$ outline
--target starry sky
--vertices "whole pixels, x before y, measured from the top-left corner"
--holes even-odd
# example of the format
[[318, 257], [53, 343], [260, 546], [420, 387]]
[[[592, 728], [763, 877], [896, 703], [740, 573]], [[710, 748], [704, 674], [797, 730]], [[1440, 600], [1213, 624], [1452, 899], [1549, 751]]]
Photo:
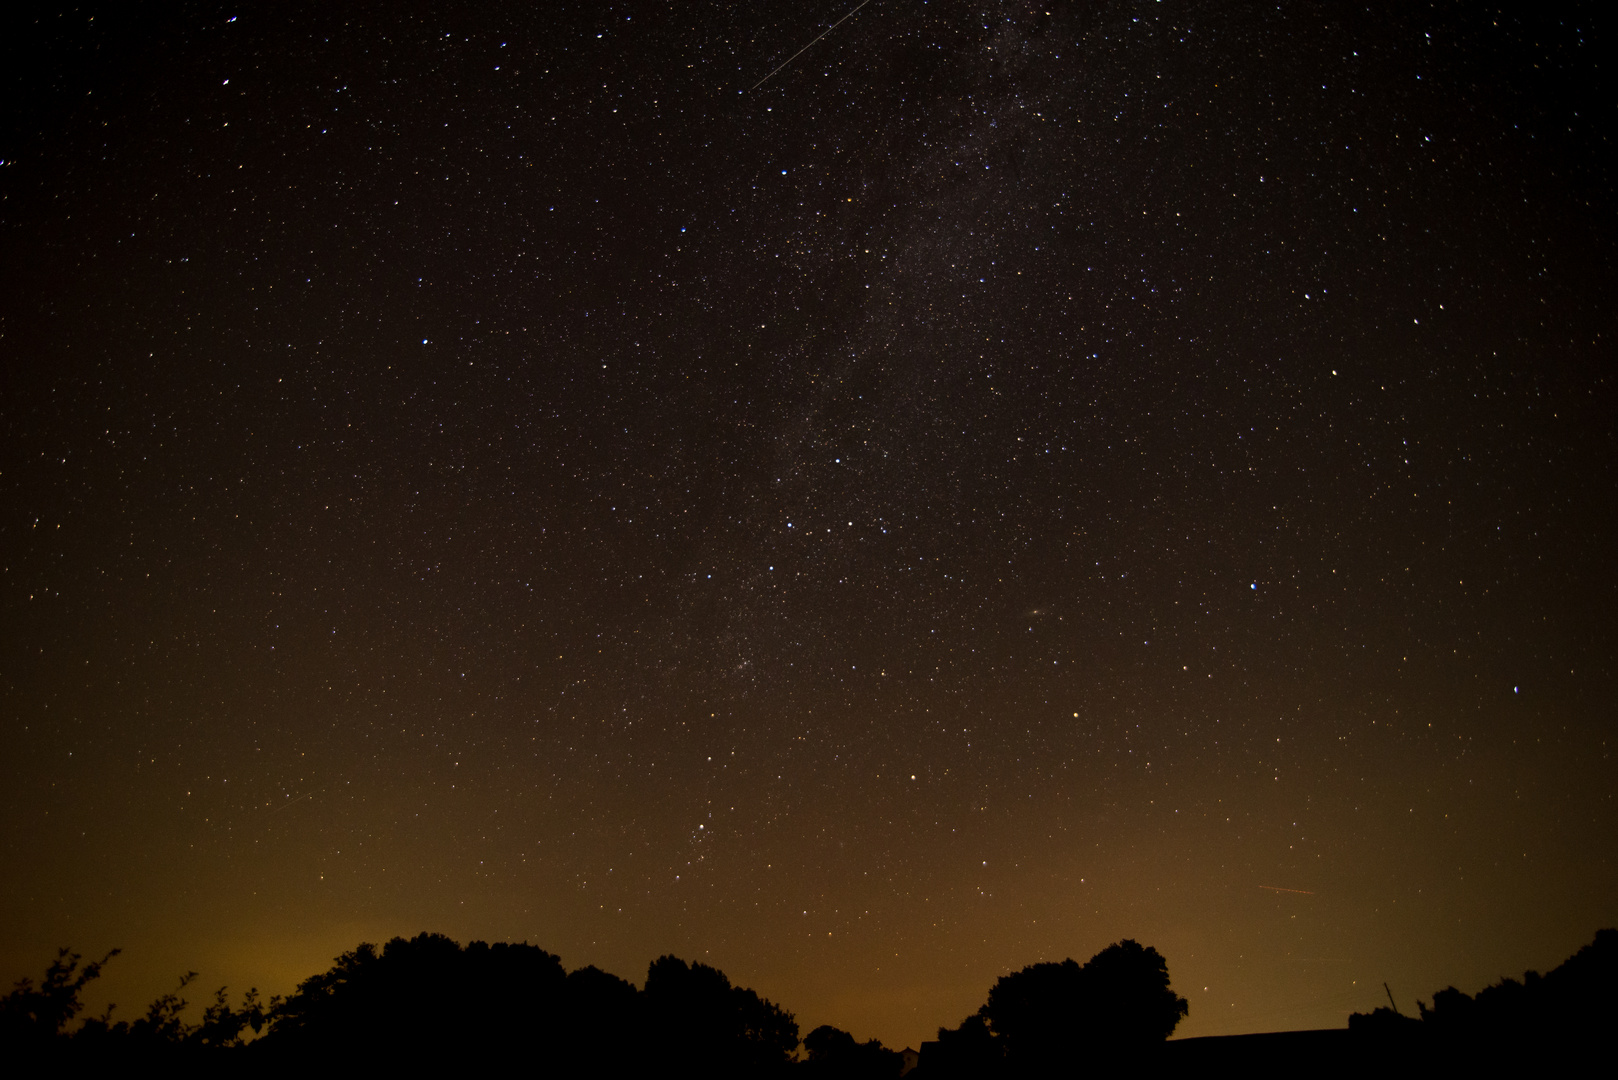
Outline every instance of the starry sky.
[[1618, 916], [1614, 371], [1614, 33], [1595, 5], [873, 0], [817, 42], [853, 3], [22, 5], [0, 33], [0, 979], [37, 975], [58, 945], [123, 950], [97, 995], [133, 1010], [194, 968], [204, 984], [284, 992], [358, 942], [420, 931], [531, 943], [637, 980], [660, 953], [707, 961], [797, 1014], [903, 1047], [975, 1010], [999, 974], [1132, 937], [1160, 949], [1191, 1008], [1181, 1036], [1328, 1026], [1383, 1003], [1553, 966]]

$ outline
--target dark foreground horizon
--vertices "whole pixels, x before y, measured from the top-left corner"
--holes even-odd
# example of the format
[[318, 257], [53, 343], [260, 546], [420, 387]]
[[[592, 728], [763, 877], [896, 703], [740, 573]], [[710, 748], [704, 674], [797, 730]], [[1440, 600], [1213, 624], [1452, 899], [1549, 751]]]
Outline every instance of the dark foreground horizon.
[[1166, 961], [1154, 950], [1126, 938], [1086, 962], [1038, 963], [998, 979], [981, 1009], [917, 1048], [892, 1049], [825, 1024], [801, 1037], [794, 1015], [706, 965], [665, 956], [652, 963], [643, 988], [592, 967], [565, 972], [558, 958], [531, 945], [457, 943], [429, 933], [346, 952], [329, 971], [303, 981], [295, 996], [263, 1002], [250, 990], [238, 1009], [222, 987], [197, 1019], [188, 1019], [185, 999], [166, 994], [134, 1021], [79, 1017], [82, 992], [112, 956], [88, 963], [64, 949], [38, 986], [25, 979], [0, 1001], [0, 1060], [15, 1064], [224, 1065], [254, 1073], [388, 1066], [416, 1068], [529, 1062], [543, 1074], [637, 1076], [657, 1072], [742, 1078], [798, 1075], [853, 1080], [1063, 1076], [1090, 1068], [1157, 1075], [1206, 1075], [1208, 1070], [1305, 1068], [1317, 1075], [1412, 1074], [1438, 1068], [1535, 1068], [1587, 1060], [1604, 1042], [1618, 1004], [1618, 930], [1607, 929], [1555, 970], [1502, 980], [1473, 997], [1449, 987], [1418, 1003], [1419, 1019], [1386, 1007], [1350, 1017], [1344, 1028], [1171, 1039], [1189, 1004], [1172, 992]]

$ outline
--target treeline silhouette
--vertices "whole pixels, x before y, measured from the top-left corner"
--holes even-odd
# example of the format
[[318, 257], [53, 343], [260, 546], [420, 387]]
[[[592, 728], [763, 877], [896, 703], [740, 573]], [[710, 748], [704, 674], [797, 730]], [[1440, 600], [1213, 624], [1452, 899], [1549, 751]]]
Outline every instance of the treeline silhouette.
[[192, 972], [133, 1021], [115, 1021], [111, 1014], [79, 1021], [84, 990], [116, 952], [91, 963], [64, 948], [37, 985], [25, 979], [0, 1002], [0, 1057], [211, 1062], [241, 1072], [318, 1068], [538, 1065], [558, 1075], [635, 1076], [676, 1073], [721, 1077], [767, 1077], [792, 1072], [845, 1080], [1034, 1074], [1050, 1070], [1081, 1044], [1090, 1060], [1122, 1058], [1166, 1039], [1188, 1008], [1170, 989], [1166, 962], [1155, 950], [1124, 940], [1080, 965], [1071, 960], [1033, 965], [996, 981], [982, 1009], [926, 1047], [923, 1061], [824, 1024], [801, 1040], [794, 1016], [707, 965], [664, 955], [650, 964], [643, 988], [593, 967], [567, 972], [558, 957], [528, 944], [460, 944], [442, 935], [424, 933], [377, 947], [364, 943], [282, 999], [263, 1000], [251, 989], [237, 1006], [222, 987], [194, 1023], [183, 1020]]
[[236, 1007], [220, 987], [197, 1022], [185, 1022], [185, 992], [196, 973], [181, 977], [179, 991], [162, 996], [134, 1021], [113, 1020], [112, 1013], [79, 1021], [83, 992], [117, 951], [91, 963], [63, 948], [38, 984], [26, 978], [0, 1001], [0, 1061], [59, 1058], [231, 1062], [231, 1068], [448, 1067], [522, 1062], [564, 1075], [625, 1076], [667, 1071], [673, 1063], [719, 1077], [765, 1077], [790, 1069], [800, 1040], [794, 1016], [749, 989], [736, 986], [717, 968], [664, 955], [650, 965], [643, 989], [593, 966], [567, 972], [556, 955], [527, 944], [459, 944], [443, 935], [424, 933], [410, 939], [395, 938], [379, 949], [367, 943], [339, 957], [331, 969], [305, 980], [290, 997], [264, 1001], [251, 989]]
[[191, 1021], [184, 993], [197, 977], [192, 972], [133, 1020], [81, 1016], [83, 992], [118, 951], [91, 962], [63, 948], [38, 983], [25, 978], [0, 1000], [0, 1065], [55, 1067], [195, 1064], [243, 1075], [300, 1070], [510, 1068], [540, 1075], [762, 1077], [937, 1080], [1202, 1071], [1212, 1064], [1306, 1066], [1332, 1076], [1373, 1066], [1391, 1068], [1554, 1059], [1556, 1051], [1605, 1041], [1618, 1000], [1618, 930], [1601, 930], [1593, 942], [1548, 975], [1503, 980], [1472, 997], [1448, 987], [1410, 1018], [1385, 1007], [1351, 1017], [1348, 1029], [1166, 1042], [1189, 1007], [1171, 988], [1166, 961], [1156, 950], [1125, 939], [1086, 962], [1036, 963], [996, 980], [982, 1007], [915, 1053], [903, 1054], [825, 1024], [802, 1038], [793, 1015], [707, 965], [664, 955], [651, 963], [642, 988], [592, 966], [567, 972], [558, 957], [528, 944], [461, 944], [436, 933], [358, 947], [284, 997], [264, 1001], [251, 989], [236, 1006], [222, 987]]
[[679, 1062], [720, 1077], [765, 1077], [789, 1069], [800, 1040], [793, 1015], [704, 964], [663, 956], [651, 963], [643, 989], [593, 966], [567, 972], [557, 956], [532, 945], [474, 942], [464, 947], [443, 935], [423, 933], [411, 939], [395, 938], [379, 949], [366, 943], [341, 956], [329, 970], [305, 980], [291, 996], [264, 1001], [251, 989], [237, 1008], [219, 988], [196, 1023], [185, 1023], [183, 992], [196, 975], [182, 976], [179, 992], [162, 996], [134, 1021], [114, 1021], [110, 1014], [73, 1024], [83, 1008], [80, 995], [116, 952], [90, 963], [62, 949], [39, 984], [23, 979], [0, 1003], [0, 1058], [140, 1058], [172, 1061], [231, 1060], [231, 1067], [432, 1068], [521, 1062], [563, 1075], [641, 1076]]

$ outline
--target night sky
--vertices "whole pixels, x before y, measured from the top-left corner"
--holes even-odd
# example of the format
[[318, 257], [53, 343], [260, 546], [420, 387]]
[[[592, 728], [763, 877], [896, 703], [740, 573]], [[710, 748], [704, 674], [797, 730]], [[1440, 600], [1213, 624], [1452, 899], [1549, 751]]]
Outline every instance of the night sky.
[[1135, 938], [1160, 950], [1192, 1010], [1179, 1035], [1329, 1026], [1395, 999], [1553, 966], [1618, 918], [1615, 254], [1613, 26], [1582, 5], [1103, 2], [1048, 4], [874, 0], [752, 90], [854, 4], [681, 2], [672, 4], [121, 4], [10, 11], [0, 43], [0, 983], [40, 973], [58, 945], [123, 950], [92, 999], [135, 1012], [179, 975], [282, 993], [359, 942], [421, 931], [531, 943], [638, 981], [663, 952], [711, 963], [815, 1025], [912, 1046], [975, 1009], [1006, 971]]

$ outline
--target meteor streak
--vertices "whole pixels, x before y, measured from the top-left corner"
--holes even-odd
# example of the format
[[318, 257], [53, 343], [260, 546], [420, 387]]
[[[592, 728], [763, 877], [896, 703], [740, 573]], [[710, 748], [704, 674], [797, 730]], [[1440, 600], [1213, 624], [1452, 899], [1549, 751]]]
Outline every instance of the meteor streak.
[[1306, 895], [1316, 895], [1311, 891], [1295, 889], [1266, 885], [1260, 885], [1259, 888], [1278, 892]]
[[325, 789], [315, 789], [304, 793], [280, 805], [271, 808], [269, 812], [274, 813], [311, 797]]
[[861, 0], [861, 2], [825, 31], [748, 89], [747, 93], [751, 93], [819, 41], [866, 5], [871, 0]]

